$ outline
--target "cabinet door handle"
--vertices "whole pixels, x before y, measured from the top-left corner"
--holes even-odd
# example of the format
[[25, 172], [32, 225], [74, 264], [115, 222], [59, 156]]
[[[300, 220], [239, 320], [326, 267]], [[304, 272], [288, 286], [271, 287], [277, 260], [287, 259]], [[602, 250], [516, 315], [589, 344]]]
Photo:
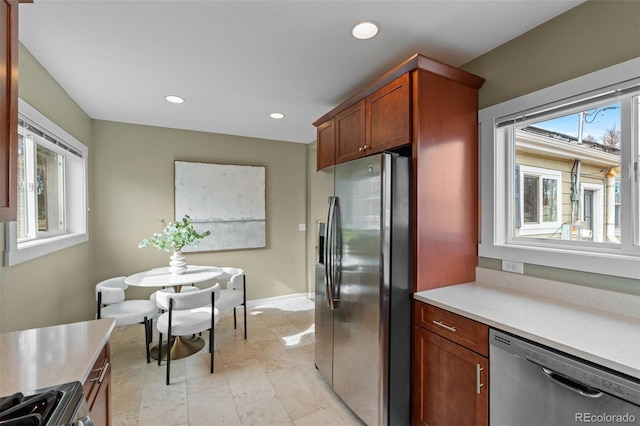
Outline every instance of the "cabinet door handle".
[[370, 148], [368, 145], [364, 145], [363, 150], [366, 150]]
[[97, 381], [98, 383], [102, 383], [106, 374], [108, 371], [110, 367], [110, 363], [106, 362], [104, 366], [102, 368], [93, 370], [94, 371], [101, 371], [100, 376], [86, 381], [90, 382], [94, 382]]
[[481, 376], [481, 371], [483, 371], [483, 368], [479, 365], [481, 364], [476, 364], [476, 393], [479, 394], [481, 393], [481, 387], [485, 385], [482, 382], [481, 384], [481, 379], [480, 374]]
[[364, 147], [359, 147], [359, 151], [362, 152], [367, 148]]
[[449, 326], [440, 321], [431, 320], [433, 321], [431, 322], [441, 327], [453, 332], [456, 332], [456, 327], [454, 326]]

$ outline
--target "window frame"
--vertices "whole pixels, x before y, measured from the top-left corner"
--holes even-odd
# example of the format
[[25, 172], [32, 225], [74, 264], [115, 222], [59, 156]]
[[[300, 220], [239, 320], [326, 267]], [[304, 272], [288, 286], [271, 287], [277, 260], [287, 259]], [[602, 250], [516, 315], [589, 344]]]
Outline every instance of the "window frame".
[[64, 191], [66, 233], [40, 233], [37, 238], [18, 242], [17, 235], [17, 221], [5, 222], [5, 243], [4, 266], [10, 266], [89, 241], [88, 240], [88, 169], [89, 159], [88, 147], [68, 133], [23, 100], [19, 97], [18, 102], [19, 115], [28, 121], [34, 123], [61, 141], [70, 148], [78, 152], [81, 156], [77, 160], [69, 161], [71, 154], [53, 144], [40, 144], [46, 148], [62, 154], [65, 158], [64, 177], [65, 184]]
[[[478, 249], [479, 256], [593, 273], [640, 279], [640, 231], [633, 221], [640, 213], [637, 169], [640, 149], [631, 142], [638, 140], [639, 108], [636, 101], [631, 104], [632, 112], [625, 106], [621, 118], [621, 129], [631, 129], [631, 134], [625, 133], [621, 145], [621, 159], [622, 179], [635, 179], [635, 185], [622, 185], [623, 210], [621, 219], [623, 228], [633, 230], [622, 235], [620, 245], [592, 243], [587, 245], [564, 241], [560, 244], [529, 241], [525, 238], [513, 238], [514, 203], [511, 199], [514, 182], [514, 158], [508, 147], [512, 133], [503, 128], [498, 128], [498, 123], [511, 119], [518, 122], [521, 117], [535, 116], [565, 105], [569, 108], [575, 108], [582, 102], [614, 97], [616, 92], [632, 87], [636, 90], [640, 87], [640, 57], [480, 110], [478, 114], [480, 154], [480, 194], [481, 234]], [[631, 127], [634, 119], [636, 127]]]

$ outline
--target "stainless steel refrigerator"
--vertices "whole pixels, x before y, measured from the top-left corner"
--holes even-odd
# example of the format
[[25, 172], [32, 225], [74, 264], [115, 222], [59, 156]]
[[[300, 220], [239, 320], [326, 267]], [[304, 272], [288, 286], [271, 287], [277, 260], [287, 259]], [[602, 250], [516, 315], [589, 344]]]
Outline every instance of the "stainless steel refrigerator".
[[368, 425], [408, 425], [410, 421], [410, 366], [411, 362], [410, 285], [411, 277], [410, 158], [385, 153], [334, 166], [334, 194], [329, 197], [327, 221], [319, 226], [319, 253], [316, 266], [315, 301], [315, 363], [322, 376], [358, 417]]

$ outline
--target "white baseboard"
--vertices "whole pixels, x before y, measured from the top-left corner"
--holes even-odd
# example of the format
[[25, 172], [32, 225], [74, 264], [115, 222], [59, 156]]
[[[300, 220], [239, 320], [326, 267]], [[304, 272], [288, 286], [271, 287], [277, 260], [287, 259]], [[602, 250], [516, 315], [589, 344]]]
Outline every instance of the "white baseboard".
[[304, 299], [311, 300], [308, 293], [297, 293], [293, 294], [286, 295], [266, 298], [261, 299], [247, 300], [247, 306], [252, 307], [271, 304], [277, 303], [299, 299]]

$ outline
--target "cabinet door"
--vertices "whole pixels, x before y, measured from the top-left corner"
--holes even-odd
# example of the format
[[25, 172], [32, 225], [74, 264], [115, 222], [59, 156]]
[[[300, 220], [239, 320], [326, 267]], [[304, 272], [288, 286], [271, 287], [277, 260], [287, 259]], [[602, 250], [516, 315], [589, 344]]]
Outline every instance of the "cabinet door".
[[335, 118], [333, 118], [317, 127], [317, 170], [320, 170], [335, 164]]
[[111, 426], [111, 414], [110, 410], [111, 404], [111, 375], [110, 352], [110, 344], [107, 342], [97, 359], [86, 381], [83, 386], [83, 390], [90, 412], [91, 417], [96, 426]]
[[411, 143], [410, 100], [410, 94], [409, 73], [405, 74], [381, 88], [366, 98], [366, 123], [367, 133], [366, 138], [367, 154], [377, 153]]
[[412, 425], [449, 426], [488, 426], [488, 360], [474, 352], [420, 327], [414, 326], [414, 337]]
[[17, 139], [18, 73], [18, 0], [0, 0], [0, 20], [3, 24], [0, 28], [0, 76], [4, 76], [0, 84], [0, 222], [12, 221], [16, 220], [17, 196], [16, 168], [17, 156]]
[[365, 153], [365, 99], [336, 115], [335, 119], [336, 131], [336, 163], [340, 163], [362, 157]]

